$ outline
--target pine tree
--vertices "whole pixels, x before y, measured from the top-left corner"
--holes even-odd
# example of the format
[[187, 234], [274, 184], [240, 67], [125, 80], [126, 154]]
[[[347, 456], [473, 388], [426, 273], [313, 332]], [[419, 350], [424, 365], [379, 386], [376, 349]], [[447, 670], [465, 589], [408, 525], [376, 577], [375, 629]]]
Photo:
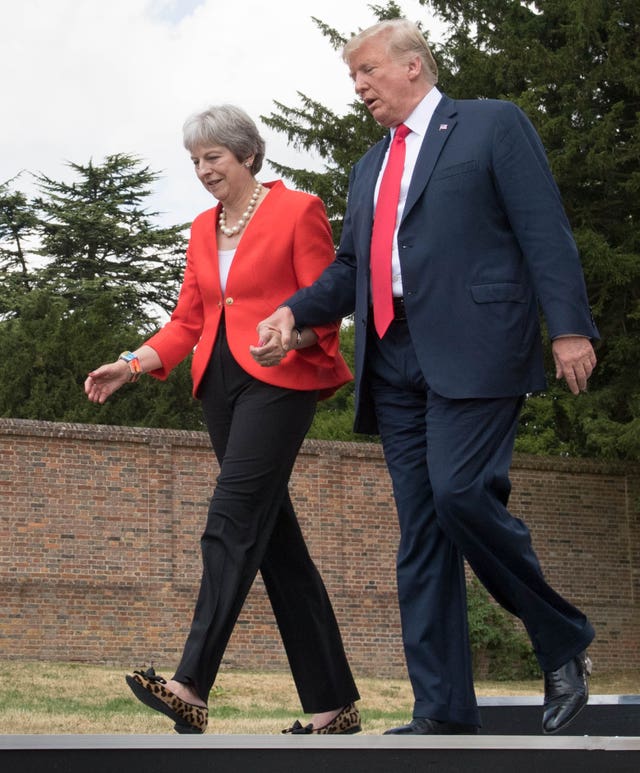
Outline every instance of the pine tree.
[[186, 243], [183, 234], [184, 226], [161, 228], [152, 222], [157, 213], [144, 210], [144, 204], [158, 175], [131, 155], [120, 154], [107, 157], [103, 164], [68, 164], [77, 178], [72, 182], [55, 181], [44, 175], [35, 176], [42, 194], [35, 202], [40, 214], [41, 255], [48, 263], [38, 274], [38, 286], [53, 288], [62, 296], [69, 299], [73, 308], [84, 307], [106, 291], [111, 292], [125, 319], [143, 325], [155, 323], [159, 312], [172, 310], [176, 300]]
[[24, 194], [10, 189], [10, 185], [15, 182], [15, 178], [0, 185], [0, 318], [12, 312], [21, 294], [30, 290], [31, 282], [29, 263], [30, 254], [28, 244], [38, 225], [38, 219]]

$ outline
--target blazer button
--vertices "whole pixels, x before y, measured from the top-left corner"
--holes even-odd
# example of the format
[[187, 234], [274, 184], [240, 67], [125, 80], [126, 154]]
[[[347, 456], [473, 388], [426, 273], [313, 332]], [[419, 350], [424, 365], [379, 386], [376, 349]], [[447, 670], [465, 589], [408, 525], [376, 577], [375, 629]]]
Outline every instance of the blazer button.
[[234, 303], [234, 299], [232, 297], [228, 297], [227, 299], [226, 297], [225, 303], [229, 306], [233, 304]]

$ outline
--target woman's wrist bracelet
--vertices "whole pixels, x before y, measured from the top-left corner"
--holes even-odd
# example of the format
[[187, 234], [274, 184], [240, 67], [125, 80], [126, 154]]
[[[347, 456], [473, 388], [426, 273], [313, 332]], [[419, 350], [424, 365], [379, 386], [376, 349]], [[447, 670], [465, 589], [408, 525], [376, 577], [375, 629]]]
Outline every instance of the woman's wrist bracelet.
[[124, 351], [119, 355], [118, 359], [126, 362], [129, 368], [131, 375], [128, 382], [136, 382], [142, 374], [142, 368], [138, 356], [130, 351]]

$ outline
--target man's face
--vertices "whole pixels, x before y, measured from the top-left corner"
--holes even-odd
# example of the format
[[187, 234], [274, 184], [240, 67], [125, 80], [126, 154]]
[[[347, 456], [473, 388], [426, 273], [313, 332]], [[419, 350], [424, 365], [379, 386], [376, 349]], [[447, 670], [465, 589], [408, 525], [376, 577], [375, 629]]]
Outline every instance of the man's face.
[[386, 35], [382, 33], [365, 40], [351, 56], [349, 62], [350, 74], [357, 94], [362, 99], [376, 121], [383, 126], [392, 127], [402, 123], [412, 111], [417, 103], [415, 85], [415, 81], [420, 70], [420, 63], [418, 57], [408, 62], [393, 58], [389, 54]]

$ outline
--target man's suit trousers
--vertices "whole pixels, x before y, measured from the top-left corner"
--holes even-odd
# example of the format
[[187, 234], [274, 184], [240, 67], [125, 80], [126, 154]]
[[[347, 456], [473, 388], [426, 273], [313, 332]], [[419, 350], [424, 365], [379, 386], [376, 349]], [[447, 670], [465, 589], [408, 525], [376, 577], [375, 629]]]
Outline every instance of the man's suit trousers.
[[554, 670], [587, 647], [595, 634], [585, 615], [555, 592], [544, 579], [527, 526], [506, 510], [510, 489], [509, 472], [522, 397], [494, 399], [446, 399], [429, 388], [418, 365], [407, 322], [394, 322], [381, 342], [371, 330], [368, 342], [369, 379], [385, 455], [392, 480], [401, 533], [397, 562], [398, 588], [406, 659], [415, 697], [414, 716], [479, 725], [479, 717], [475, 698], [467, 621], [464, 558], [493, 597], [524, 623], [542, 670]]

